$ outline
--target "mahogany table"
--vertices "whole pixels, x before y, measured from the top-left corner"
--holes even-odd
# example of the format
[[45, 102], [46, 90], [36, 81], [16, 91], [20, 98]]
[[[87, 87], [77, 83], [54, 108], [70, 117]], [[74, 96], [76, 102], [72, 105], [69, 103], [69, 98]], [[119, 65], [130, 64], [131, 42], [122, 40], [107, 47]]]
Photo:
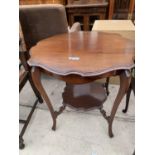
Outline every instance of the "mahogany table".
[[[32, 72], [32, 76], [35, 84], [45, 101], [48, 107], [52, 117], [53, 123], [52, 129], [55, 130], [56, 128], [56, 119], [59, 114], [69, 105], [78, 109], [84, 109], [99, 108], [101, 113], [108, 123], [108, 128], [109, 136], [113, 138], [112, 126], [115, 114], [119, 105], [129, 86], [131, 79], [130, 69], [134, 67], [133, 56], [134, 58], [134, 41], [124, 38], [118, 34], [111, 34], [100, 32], [84, 32], [79, 32], [62, 34], [47, 38], [41, 41], [35, 46], [30, 50], [31, 57], [28, 61], [29, 65], [33, 67]], [[54, 111], [53, 107], [42, 85], [40, 77], [43, 72], [52, 76], [54, 76], [66, 82], [66, 86], [65, 90], [63, 94], [63, 105], [59, 111]], [[119, 76], [120, 80], [120, 87], [109, 116], [107, 116], [106, 112], [103, 108], [103, 104], [107, 97], [104, 87], [99, 84], [92, 83], [97, 79], [110, 77], [111, 76]]]

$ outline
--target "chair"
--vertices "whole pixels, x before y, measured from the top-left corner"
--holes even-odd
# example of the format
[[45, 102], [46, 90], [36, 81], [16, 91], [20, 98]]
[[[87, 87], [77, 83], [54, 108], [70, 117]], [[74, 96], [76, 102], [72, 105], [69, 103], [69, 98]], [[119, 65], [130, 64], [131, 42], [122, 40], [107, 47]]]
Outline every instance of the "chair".
[[[63, 5], [53, 4], [44, 4], [40, 5], [30, 5], [20, 6], [19, 11], [20, 25], [21, 30], [20, 31], [22, 40], [24, 40], [24, 43], [20, 42], [22, 49], [24, 46], [24, 50], [20, 50], [20, 59], [21, 63], [24, 67], [25, 71], [21, 74], [20, 81], [20, 86], [19, 90], [21, 91], [22, 88], [25, 84], [28, 79], [34, 91], [40, 102], [42, 102], [42, 99], [38, 91], [35, 87], [32, 80], [31, 73], [31, 69], [27, 63], [27, 61], [29, 58], [29, 52], [30, 48], [36, 44], [39, 41], [48, 37], [58, 34], [72, 32], [81, 30], [80, 25], [80, 23], [74, 23], [72, 27], [70, 29], [68, 26], [66, 14], [65, 9]], [[30, 113], [26, 121], [24, 120], [20, 120], [20, 123], [25, 123], [25, 124], [20, 134], [19, 139], [19, 146], [21, 149], [24, 148], [23, 138], [22, 137], [24, 133], [29, 122], [33, 112], [37, 104], [38, 99], [34, 104]]]
[[19, 68], [19, 92], [21, 92], [22, 88], [23, 88], [27, 81], [29, 81], [30, 84], [37, 98], [33, 105], [31, 110], [26, 120], [21, 120], [20, 118], [19, 122], [24, 124], [24, 125], [20, 133], [19, 138], [19, 148], [22, 149], [25, 147], [24, 140], [23, 141], [23, 136], [25, 132], [30, 120], [35, 109], [38, 102], [38, 100], [41, 104], [43, 102], [42, 98], [40, 94], [36, 88], [33, 82], [31, 75], [31, 68], [28, 66], [27, 61], [27, 60], [29, 56], [28, 57], [28, 52], [23, 50], [22, 45], [22, 40], [20, 39], [19, 43], [20, 47], [19, 54], [20, 63]]
[[22, 29], [25, 42], [28, 51], [32, 46], [33, 46], [39, 41], [48, 37], [58, 34], [64, 33], [77, 31], [81, 30], [80, 25], [80, 23], [74, 23], [72, 27], [70, 29], [68, 26], [66, 14], [64, 6], [59, 4], [42, 4], [40, 5], [21, 5], [19, 9], [19, 14], [20, 22]]

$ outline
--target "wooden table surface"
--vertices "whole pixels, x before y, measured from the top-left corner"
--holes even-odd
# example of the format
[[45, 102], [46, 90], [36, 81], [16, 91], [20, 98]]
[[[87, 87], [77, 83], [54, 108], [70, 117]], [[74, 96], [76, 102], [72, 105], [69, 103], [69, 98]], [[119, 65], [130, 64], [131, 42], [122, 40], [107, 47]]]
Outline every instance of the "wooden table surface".
[[84, 77], [91, 76], [99, 75], [110, 71], [122, 69], [129, 69], [133, 67], [134, 63], [133, 64], [134, 50], [134, 41], [129, 40], [117, 34], [111, 34], [100, 32], [74, 32], [76, 33], [64, 34], [58, 35], [41, 41], [35, 46], [31, 50], [31, 57], [28, 63], [32, 66], [37, 66], [47, 70], [48, 71], [55, 74], [62, 75], [76, 74]]

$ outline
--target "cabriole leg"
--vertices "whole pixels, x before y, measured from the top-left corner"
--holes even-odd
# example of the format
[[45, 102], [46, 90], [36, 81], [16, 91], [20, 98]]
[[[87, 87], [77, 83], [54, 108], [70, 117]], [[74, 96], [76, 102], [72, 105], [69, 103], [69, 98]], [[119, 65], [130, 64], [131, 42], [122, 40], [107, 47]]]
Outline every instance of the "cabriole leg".
[[122, 99], [126, 93], [129, 87], [131, 80], [131, 75], [129, 71], [127, 70], [126, 70], [122, 72], [119, 77], [120, 79], [120, 87], [117, 95], [112, 108], [110, 116], [108, 120], [109, 127], [108, 128], [109, 136], [112, 137], [113, 137], [112, 126], [113, 121], [117, 110], [120, 103]]
[[52, 105], [51, 102], [48, 97], [42, 85], [41, 80], [41, 76], [40, 69], [36, 67], [33, 67], [31, 72], [32, 74], [32, 78], [36, 87], [45, 101], [47, 105], [53, 120], [53, 124], [52, 129], [55, 130], [56, 128], [56, 116]]

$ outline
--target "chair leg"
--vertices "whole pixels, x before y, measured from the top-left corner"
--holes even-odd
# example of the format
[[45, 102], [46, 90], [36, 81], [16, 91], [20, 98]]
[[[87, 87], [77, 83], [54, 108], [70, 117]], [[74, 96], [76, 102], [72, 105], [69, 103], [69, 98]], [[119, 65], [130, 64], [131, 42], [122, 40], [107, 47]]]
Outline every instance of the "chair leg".
[[123, 113], [126, 113], [128, 109], [130, 96], [132, 88], [130, 83], [130, 86], [127, 92], [126, 99], [126, 104], [125, 109], [122, 110]]
[[20, 135], [19, 138], [19, 148], [22, 149], [25, 147], [24, 141], [22, 137]]
[[20, 133], [19, 138], [19, 148], [22, 149], [25, 147], [24, 140], [23, 141], [23, 136], [31, 119], [33, 113], [36, 108], [38, 101], [38, 99], [35, 100], [37, 101], [35, 101], [33, 106], [26, 120], [20, 120], [20, 123], [24, 123], [24, 125]]
[[43, 103], [43, 100], [39, 92], [35, 86], [33, 81], [32, 78], [31, 74], [29, 74], [29, 81], [32, 88], [40, 103]]

